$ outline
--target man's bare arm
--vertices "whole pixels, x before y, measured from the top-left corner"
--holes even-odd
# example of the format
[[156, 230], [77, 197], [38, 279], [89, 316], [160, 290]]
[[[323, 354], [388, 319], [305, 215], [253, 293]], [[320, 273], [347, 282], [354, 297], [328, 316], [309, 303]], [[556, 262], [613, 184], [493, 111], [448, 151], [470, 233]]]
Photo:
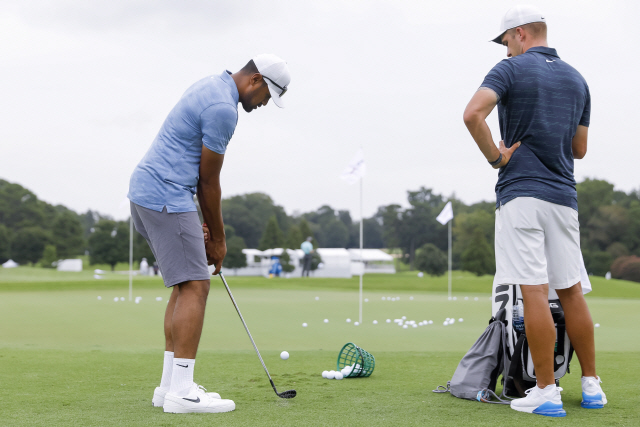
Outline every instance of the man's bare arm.
[[579, 124], [577, 130], [572, 140], [572, 149], [573, 155], [575, 159], [582, 159], [585, 157], [587, 150], [588, 127], [580, 125]]
[[498, 103], [498, 95], [492, 89], [481, 87], [474, 95], [466, 107], [463, 117], [465, 124], [481, 151], [484, 155], [488, 162], [496, 161], [502, 153], [502, 161], [497, 165], [493, 167], [497, 169], [506, 166], [514, 151], [520, 146], [520, 142], [513, 144], [511, 148], [506, 148], [503, 141], [500, 141], [499, 147], [496, 147], [490, 130], [485, 120]]
[[215, 265], [216, 268], [213, 274], [217, 275], [221, 268], [223, 260], [226, 255], [226, 245], [224, 227], [221, 209], [221, 196], [220, 173], [223, 163], [224, 155], [216, 153], [203, 146], [202, 150], [198, 184], [197, 189], [197, 194], [204, 221], [207, 225], [209, 232], [209, 236], [205, 243], [208, 265]]

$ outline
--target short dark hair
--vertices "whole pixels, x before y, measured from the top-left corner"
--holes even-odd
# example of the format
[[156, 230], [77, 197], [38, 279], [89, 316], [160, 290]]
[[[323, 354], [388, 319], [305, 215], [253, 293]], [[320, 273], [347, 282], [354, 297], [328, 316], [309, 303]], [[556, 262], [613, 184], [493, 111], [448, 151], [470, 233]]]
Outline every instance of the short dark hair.
[[245, 74], [252, 75], [256, 73], [259, 73], [259, 71], [253, 60], [249, 60], [249, 62], [238, 72]]
[[547, 24], [544, 22], [536, 22], [527, 24], [521, 26], [534, 37], [537, 38], [541, 37], [546, 38], [547, 36]]

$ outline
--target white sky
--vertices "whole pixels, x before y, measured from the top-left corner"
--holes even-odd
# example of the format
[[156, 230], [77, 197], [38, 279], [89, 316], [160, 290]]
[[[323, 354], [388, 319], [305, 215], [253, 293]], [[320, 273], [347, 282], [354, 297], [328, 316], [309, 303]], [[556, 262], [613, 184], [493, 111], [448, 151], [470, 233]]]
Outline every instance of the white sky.
[[[290, 212], [314, 210], [323, 204], [350, 211], [358, 218], [358, 185], [349, 186], [338, 177], [360, 146], [364, 148], [368, 174], [364, 183], [364, 215], [371, 216], [378, 206], [393, 203], [406, 204], [406, 191], [426, 186], [446, 195], [454, 194], [467, 203], [494, 199], [495, 172], [487, 164], [461, 121], [464, 107], [493, 65], [505, 57], [506, 49], [486, 41], [497, 33], [502, 15], [515, 2], [503, 0], [473, 1], [216, 1], [62, 0], [52, 1], [3, 0], [0, 19], [0, 178], [26, 186], [42, 199], [83, 212], [90, 208], [123, 219], [129, 214], [122, 206], [131, 172], [147, 150], [164, 119], [184, 91], [198, 79], [228, 69], [235, 72], [257, 53], [275, 53], [288, 61], [293, 76], [284, 111], [272, 105], [247, 115], [241, 108], [237, 129], [227, 151], [222, 179], [224, 197], [262, 190]], [[640, 92], [637, 75], [640, 63], [632, 35], [640, 15], [640, 1], [566, 1], [535, 2], [547, 14], [550, 46], [585, 76], [592, 94], [592, 114], [587, 158], [576, 162], [576, 178], [595, 177], [605, 179], [626, 191], [640, 187], [639, 148], [633, 118]], [[488, 119], [496, 140], [500, 140], [495, 111]]]

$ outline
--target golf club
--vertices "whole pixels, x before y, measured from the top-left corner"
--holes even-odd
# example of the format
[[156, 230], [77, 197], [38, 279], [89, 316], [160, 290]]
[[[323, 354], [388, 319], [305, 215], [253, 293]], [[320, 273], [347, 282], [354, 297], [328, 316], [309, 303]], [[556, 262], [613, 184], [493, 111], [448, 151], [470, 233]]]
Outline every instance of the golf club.
[[227, 283], [222, 272], [219, 272], [219, 275], [232, 301], [239, 316], [250, 339], [256, 352], [263, 367], [268, 377], [272, 387], [275, 393], [281, 398], [294, 398], [297, 394], [295, 390], [288, 390], [281, 393], [278, 392], [270, 375], [265, 364], [255, 343], [244, 319], [233, 296]]

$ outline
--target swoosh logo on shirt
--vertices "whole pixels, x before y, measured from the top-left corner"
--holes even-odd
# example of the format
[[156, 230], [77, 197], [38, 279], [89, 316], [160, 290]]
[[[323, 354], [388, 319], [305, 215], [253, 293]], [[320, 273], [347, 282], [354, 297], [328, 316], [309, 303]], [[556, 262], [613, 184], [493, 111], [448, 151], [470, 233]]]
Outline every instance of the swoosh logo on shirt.
[[555, 60], [548, 60], [547, 58], [546, 62], [550, 63], [551, 62], [555, 62]]
[[176, 365], [184, 368], [188, 368], [188, 365], [184, 365], [176, 364]]
[[193, 399], [183, 398], [185, 400], [190, 401], [195, 403], [199, 403], [200, 402], [200, 398], [198, 397], [197, 399]]

